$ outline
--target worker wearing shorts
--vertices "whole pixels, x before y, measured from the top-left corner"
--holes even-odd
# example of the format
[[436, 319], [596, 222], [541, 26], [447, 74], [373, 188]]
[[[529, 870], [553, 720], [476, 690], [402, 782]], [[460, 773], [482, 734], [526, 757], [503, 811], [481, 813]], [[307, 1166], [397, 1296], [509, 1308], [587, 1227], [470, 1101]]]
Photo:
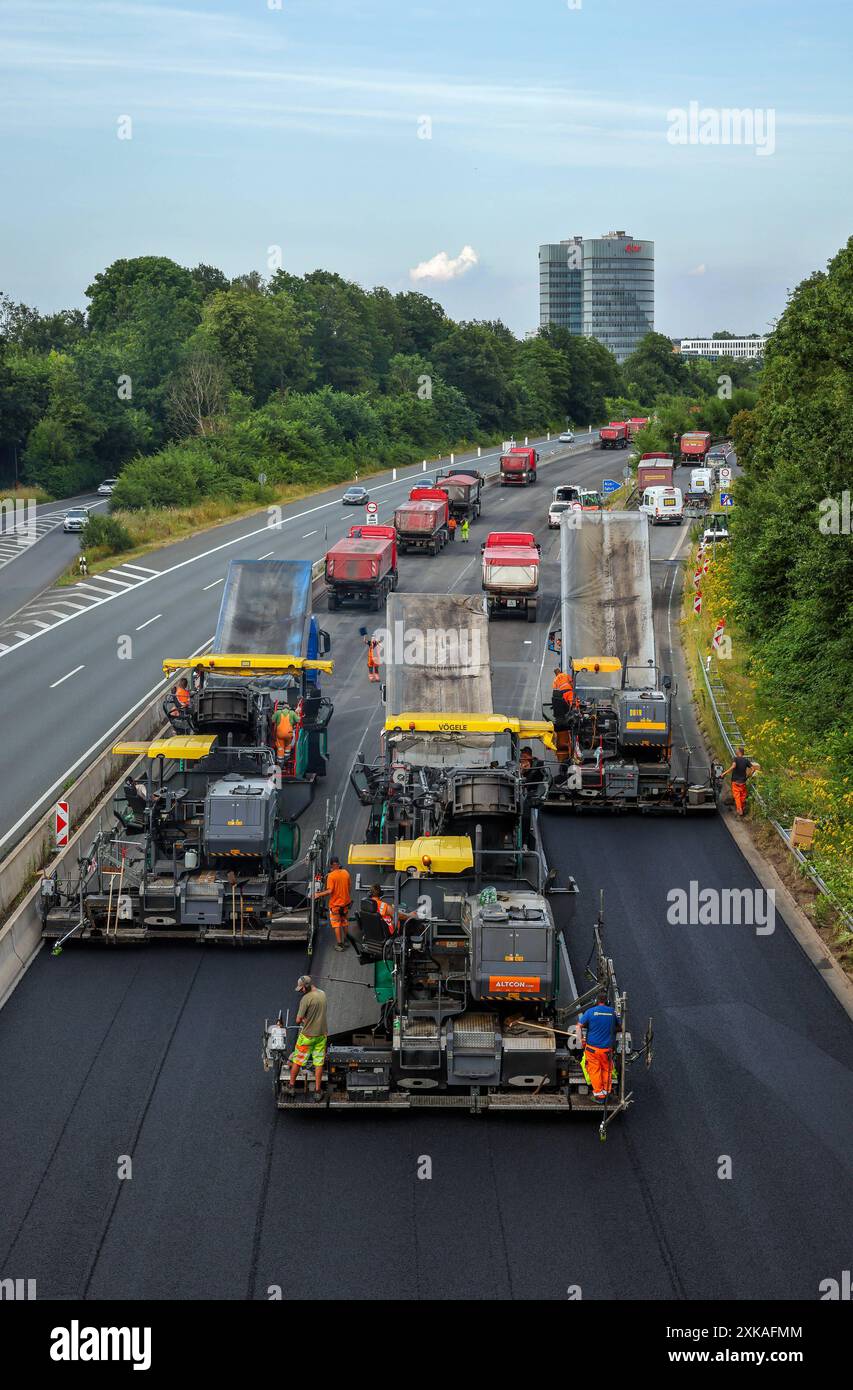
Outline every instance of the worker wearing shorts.
[[314, 1068], [315, 1084], [315, 1099], [320, 1101], [322, 1094], [322, 1082], [327, 1042], [326, 993], [314, 986], [310, 976], [300, 976], [296, 989], [302, 996], [296, 1018], [299, 1030], [295, 1047], [290, 1059], [291, 1065], [288, 1091], [295, 1092], [296, 1079], [301, 1068], [310, 1064]]
[[316, 894], [316, 898], [328, 897], [329, 922], [336, 939], [336, 950], [341, 951], [346, 948], [346, 934], [349, 917], [349, 910], [352, 904], [351, 879], [348, 870], [341, 867], [339, 859], [334, 856], [330, 862], [330, 870], [327, 875], [325, 888]]

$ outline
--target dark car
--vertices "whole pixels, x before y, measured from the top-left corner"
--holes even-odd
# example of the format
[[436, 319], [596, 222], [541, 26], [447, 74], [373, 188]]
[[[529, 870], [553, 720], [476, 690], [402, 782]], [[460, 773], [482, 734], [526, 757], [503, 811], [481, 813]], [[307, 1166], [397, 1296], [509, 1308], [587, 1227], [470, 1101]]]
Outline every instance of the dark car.
[[365, 505], [369, 500], [369, 493], [363, 486], [355, 485], [347, 489], [342, 498], [343, 505]]

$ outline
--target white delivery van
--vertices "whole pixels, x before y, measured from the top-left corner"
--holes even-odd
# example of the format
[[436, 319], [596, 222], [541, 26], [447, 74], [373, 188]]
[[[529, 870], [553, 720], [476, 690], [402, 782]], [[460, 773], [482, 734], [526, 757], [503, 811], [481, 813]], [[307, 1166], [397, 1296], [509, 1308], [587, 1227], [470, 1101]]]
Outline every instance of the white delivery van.
[[680, 488], [661, 486], [651, 486], [643, 492], [639, 508], [640, 512], [648, 516], [651, 524], [683, 524], [683, 498]]

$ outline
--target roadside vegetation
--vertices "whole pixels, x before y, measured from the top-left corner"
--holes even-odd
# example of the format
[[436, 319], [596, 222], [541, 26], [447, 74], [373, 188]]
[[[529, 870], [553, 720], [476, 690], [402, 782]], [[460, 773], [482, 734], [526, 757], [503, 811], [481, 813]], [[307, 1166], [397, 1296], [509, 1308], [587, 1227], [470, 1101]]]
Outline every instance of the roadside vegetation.
[[[811, 862], [839, 899], [853, 908], [853, 541], [850, 518], [853, 446], [853, 406], [850, 395], [850, 359], [853, 346], [853, 240], [829, 264], [827, 271], [813, 274], [794, 291], [768, 343], [766, 362], [754, 407], [737, 412], [730, 424], [742, 474], [735, 486], [736, 504], [729, 518], [731, 544], [704, 578], [702, 618], [685, 618], [687, 633], [697, 638], [696, 655], [707, 655], [714, 623], [724, 617], [733, 655], [717, 665], [749, 748], [763, 766], [760, 785], [774, 819], [789, 827], [795, 814], [815, 819], [818, 828]], [[853, 934], [836, 927], [833, 944], [849, 969], [853, 962]]]

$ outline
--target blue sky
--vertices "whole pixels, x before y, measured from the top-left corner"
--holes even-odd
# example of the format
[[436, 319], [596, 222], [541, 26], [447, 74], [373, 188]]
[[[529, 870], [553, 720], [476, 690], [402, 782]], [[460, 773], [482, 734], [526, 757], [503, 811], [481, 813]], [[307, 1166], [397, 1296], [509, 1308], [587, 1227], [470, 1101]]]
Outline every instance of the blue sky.
[[[285, 267], [298, 274], [321, 265], [367, 285], [420, 289], [440, 300], [454, 317], [501, 317], [518, 333], [538, 324], [538, 243], [618, 228], [656, 243], [656, 328], [677, 336], [727, 329], [761, 332], [784, 307], [786, 291], [828, 260], [853, 230], [850, 159], [853, 120], [849, 66], [853, 5], [832, 0], [719, 0], [706, 4], [659, 0], [284, 0], [134, 0], [3, 0], [0, 4], [0, 133], [3, 211], [0, 220], [0, 289], [45, 311], [85, 302], [85, 288], [95, 273], [120, 256], [161, 253], [185, 264], [212, 263], [231, 275], [255, 268], [267, 274], [268, 248], [280, 246]], [[699, 107], [774, 110], [775, 151], [764, 157], [748, 146], [671, 144], [672, 110]], [[451, 278], [412, 278], [412, 271], [439, 256], [438, 270]], [[132, 140], [117, 139], [122, 116], [132, 119]]]

